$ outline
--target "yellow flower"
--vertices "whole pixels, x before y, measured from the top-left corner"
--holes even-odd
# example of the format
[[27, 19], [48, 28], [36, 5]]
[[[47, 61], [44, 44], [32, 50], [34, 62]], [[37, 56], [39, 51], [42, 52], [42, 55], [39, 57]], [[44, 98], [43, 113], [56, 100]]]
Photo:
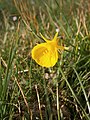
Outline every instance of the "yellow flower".
[[39, 44], [34, 47], [31, 52], [32, 53], [32, 57], [36, 62], [37, 63], [41, 66], [49, 68], [47, 67], [53, 67], [56, 63], [58, 60], [58, 50], [59, 48], [62, 52], [65, 48], [64, 46], [59, 46], [58, 43], [57, 35], [58, 37], [58, 32], [57, 32], [52, 40], [47, 40], [41, 33], [41, 37], [47, 42]]

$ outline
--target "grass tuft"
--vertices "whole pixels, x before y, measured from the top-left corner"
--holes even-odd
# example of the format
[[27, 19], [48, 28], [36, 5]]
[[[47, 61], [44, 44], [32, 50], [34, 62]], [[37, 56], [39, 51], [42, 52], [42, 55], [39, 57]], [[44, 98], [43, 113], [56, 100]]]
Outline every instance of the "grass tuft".
[[[43, 120], [90, 120], [90, 31], [89, 33], [90, 27], [90, 18], [89, 20], [90, 12], [90, 5], [89, 0], [85, 1], [81, 0], [82, 1], [76, 0], [51, 0], [45, 1], [35, 0], [37, 1], [29, 0], [19, 0], [21, 1], [13, 0], [14, 1], [8, 0], [1, 0], [0, 3], [0, 120], [34, 120], [38, 119]], [[59, 32], [59, 36], [60, 42], [58, 43], [68, 47], [70, 49], [63, 52], [59, 52], [59, 58], [57, 64], [52, 68], [44, 68], [36, 64], [34, 60], [32, 60], [31, 51], [34, 46], [39, 43], [43, 42], [40, 36], [41, 32], [47, 39], [52, 39], [58, 28]]]

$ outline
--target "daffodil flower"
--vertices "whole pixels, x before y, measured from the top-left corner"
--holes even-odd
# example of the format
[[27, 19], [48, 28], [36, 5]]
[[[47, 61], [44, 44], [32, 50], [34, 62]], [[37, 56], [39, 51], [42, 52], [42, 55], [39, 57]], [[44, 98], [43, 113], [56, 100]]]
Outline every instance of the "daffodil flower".
[[58, 60], [58, 50], [64, 51], [63, 50], [67, 48], [63, 46], [59, 46], [58, 44], [58, 40], [57, 35], [58, 37], [58, 32], [57, 32], [52, 40], [47, 40], [41, 33], [41, 37], [45, 40], [45, 43], [38, 44], [32, 49], [31, 54], [32, 52], [32, 57], [36, 62], [38, 64], [43, 67], [48, 67], [46, 68], [50, 67], [53, 67], [56, 63]]

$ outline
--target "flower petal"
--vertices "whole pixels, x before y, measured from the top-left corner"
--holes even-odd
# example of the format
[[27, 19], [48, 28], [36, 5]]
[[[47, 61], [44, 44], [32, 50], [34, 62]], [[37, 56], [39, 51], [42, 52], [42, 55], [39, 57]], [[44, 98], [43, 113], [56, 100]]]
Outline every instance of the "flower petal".
[[47, 42], [49, 42], [49, 40], [47, 40], [40, 32], [40, 34], [44, 41], [45, 40]]
[[63, 46], [58, 46], [58, 48], [61, 52], [62, 51], [66, 48]]
[[56, 32], [55, 37], [54, 35], [53, 41], [56, 41], [57, 40], [58, 32]]

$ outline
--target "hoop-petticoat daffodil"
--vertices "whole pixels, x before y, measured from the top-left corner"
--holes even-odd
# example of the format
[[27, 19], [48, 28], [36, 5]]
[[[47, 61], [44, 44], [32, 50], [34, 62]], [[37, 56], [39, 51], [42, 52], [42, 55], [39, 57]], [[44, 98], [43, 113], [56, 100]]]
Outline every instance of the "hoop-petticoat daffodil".
[[31, 54], [32, 52], [32, 57], [36, 62], [38, 64], [43, 67], [48, 67], [46, 68], [50, 67], [53, 67], [56, 63], [58, 60], [58, 50], [64, 51], [62, 50], [67, 49], [67, 47], [61, 46], [58, 45], [58, 40], [57, 35], [58, 37], [58, 32], [57, 32], [52, 40], [47, 40], [41, 33], [41, 37], [47, 42], [39, 44], [38, 44], [32, 49]]

